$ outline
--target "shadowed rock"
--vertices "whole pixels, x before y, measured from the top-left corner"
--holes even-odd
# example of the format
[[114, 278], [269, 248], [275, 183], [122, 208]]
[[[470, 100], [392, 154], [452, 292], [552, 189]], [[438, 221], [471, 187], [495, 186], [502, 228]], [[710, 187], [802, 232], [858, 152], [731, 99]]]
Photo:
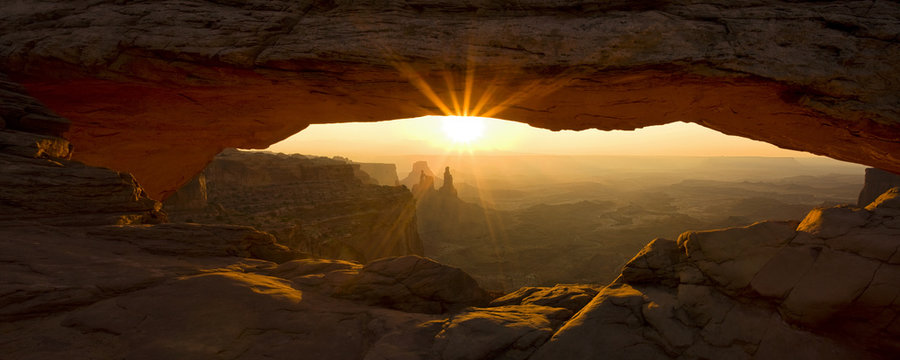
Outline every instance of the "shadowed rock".
[[857, 204], [858, 207], [865, 207], [890, 188], [900, 186], [900, 175], [876, 168], [866, 168], [864, 188], [860, 191], [858, 203]]
[[[456, 112], [452, 99], [463, 99], [467, 74], [473, 74], [472, 108], [486, 94], [478, 115], [495, 116], [550, 129], [630, 129], [679, 121], [693, 122], [730, 134], [769, 142], [784, 148], [802, 150], [900, 172], [900, 146], [896, 141], [900, 119], [898, 112], [899, 3], [888, 1], [792, 2], [775, 1], [698, 3], [690, 1], [617, 2], [489, 1], [452, 2], [392, 1], [333, 2], [297, 1], [212, 2], [200, 0], [147, 2], [53, 0], [36, 6], [17, 1], [0, 4], [0, 70], [8, 73], [53, 110], [73, 121], [69, 138], [79, 149], [74, 158], [134, 174], [156, 200], [165, 198], [200, 171], [213, 156], [226, 147], [263, 148], [315, 123], [386, 120]], [[0, 114], [7, 124], [23, 119]]]
[[440, 313], [457, 310], [469, 306], [484, 306], [490, 301], [488, 294], [478, 286], [476, 281], [460, 269], [441, 264], [419, 256], [412, 255], [408, 256], [385, 258], [371, 262], [361, 269], [358, 277], [350, 279], [336, 296], [357, 300], [363, 300], [367, 303], [406, 311], [428, 313]]

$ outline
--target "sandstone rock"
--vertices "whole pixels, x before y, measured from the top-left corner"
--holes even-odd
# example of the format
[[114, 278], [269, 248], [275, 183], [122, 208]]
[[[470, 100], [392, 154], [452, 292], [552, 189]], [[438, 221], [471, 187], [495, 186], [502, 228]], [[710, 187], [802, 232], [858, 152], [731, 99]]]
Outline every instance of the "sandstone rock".
[[491, 301], [490, 306], [525, 305], [537, 305], [568, 309], [574, 313], [578, 311], [586, 305], [598, 292], [597, 287], [585, 285], [557, 285], [553, 287], [523, 287], [513, 292]]
[[613, 285], [601, 291], [587, 306], [555, 333], [549, 341], [535, 352], [531, 359], [583, 359], [604, 357], [618, 359], [634, 359], [665, 358], [666, 354], [658, 346], [643, 338], [641, 331], [644, 324], [640, 314], [643, 303], [643, 295], [629, 286], [619, 286]]
[[[866, 209], [871, 211], [886, 210], [890, 209], [893, 210], [900, 210], [900, 187], [895, 187], [886, 191], [881, 195], [876, 198], [873, 202], [866, 206]], [[896, 215], [896, 212], [892, 213]]]
[[270, 272], [270, 275], [287, 279], [312, 274], [322, 274], [334, 271], [352, 270], [357, 272], [363, 267], [359, 263], [340, 260], [324, 259], [299, 259], [286, 262], [281, 264]]
[[92, 352], [114, 357], [142, 359], [175, 358], [257, 358], [266, 357], [283, 358], [296, 356], [299, 350], [305, 357], [339, 359], [358, 358], [367, 351], [370, 328], [377, 319], [381, 327], [391, 329], [410, 321], [424, 321], [421, 317], [399, 313], [371, 312], [350, 303], [321, 298], [315, 294], [298, 291], [282, 280], [258, 275], [229, 272], [216, 272], [179, 278], [152, 288], [131, 293], [77, 310], [64, 317], [61, 324], [75, 332], [106, 334], [104, 338], [114, 346], [97, 348]]
[[825, 239], [834, 237], [845, 234], [854, 228], [860, 227], [867, 223], [870, 215], [868, 212], [858, 208], [845, 207], [818, 208], [810, 212], [797, 228], [797, 231], [808, 233], [816, 237]]
[[3, 153], [11, 155], [36, 158], [70, 159], [72, 148], [68, 141], [61, 138], [45, 136], [29, 133], [25, 133], [6, 130], [0, 130], [0, 148]]
[[875, 272], [879, 267], [879, 262], [839, 251], [834, 251], [826, 248], [821, 250], [812, 266], [808, 270], [793, 287], [790, 293], [782, 304], [782, 313], [786, 318], [808, 326], [814, 326], [826, 321], [830, 321], [836, 313], [851, 305], [866, 289], [870, 284]]
[[769, 262], [764, 265], [751, 282], [751, 287], [758, 293], [764, 296], [778, 298], [784, 298], [800, 279], [809, 269], [815, 261], [818, 255], [818, 251], [814, 248], [808, 247], [782, 247], [778, 252]]
[[681, 235], [678, 240], [678, 244], [705, 275], [722, 285], [727, 289], [736, 290], [746, 287], [760, 270], [778, 251], [778, 247], [789, 242], [795, 235], [796, 222], [775, 222], [769, 221], [757, 223], [747, 227], [705, 232], [688, 232]]
[[395, 186], [401, 185], [400, 184], [395, 164], [371, 163], [358, 163], [360, 171], [363, 171], [376, 180], [378, 185]]
[[227, 147], [262, 148], [315, 123], [386, 120], [476, 110], [455, 108], [452, 98], [462, 99], [467, 73], [474, 73], [475, 97], [491, 93], [477, 115], [496, 116], [550, 129], [629, 129], [678, 121], [691, 121], [724, 132], [898, 172], [898, 92], [894, 60], [900, 52], [896, 36], [900, 6], [894, 2], [727, 2], [579, 3], [474, 1], [463, 6], [449, 2], [362, 2], [332, 3], [276, 1], [265, 3], [206, 2], [195, 0], [154, 3], [54, 1], [31, 7], [12, 1], [1, 6], [0, 67], [26, 86], [35, 97], [74, 122], [69, 138], [78, 149], [76, 159], [133, 173], [156, 199], [163, 199], [198, 172], [220, 150]]
[[458, 310], [467, 306], [485, 306], [489, 301], [488, 295], [470, 276], [459, 269], [437, 263], [429, 259], [411, 255], [409, 256], [386, 258], [374, 261], [363, 267], [358, 277], [347, 283], [346, 287], [340, 290], [336, 296], [363, 301], [372, 304], [407, 311], [427, 313], [439, 313]]
[[113, 241], [127, 241], [144, 250], [152, 253], [182, 256], [209, 256], [213, 257], [232, 256], [254, 258], [281, 263], [304, 256], [276, 242], [272, 235], [245, 226], [186, 224], [161, 224], [150, 226], [110, 226], [94, 228], [88, 231], [88, 235]]
[[313, 256], [358, 261], [364, 263], [381, 257], [423, 253], [423, 246], [418, 235], [414, 201], [409, 191], [403, 188], [365, 184], [357, 178], [355, 165], [346, 159], [240, 151], [229, 149], [217, 156], [197, 178], [164, 202], [167, 211], [173, 221], [180, 221], [219, 224], [238, 224], [252, 226], [275, 235], [280, 243]]
[[[131, 175], [101, 168], [90, 167], [74, 161], [65, 160], [69, 150], [68, 144], [63, 140], [43, 137], [36, 137], [32, 134], [0, 131], [0, 141], [11, 146], [0, 146], [0, 197], [0, 222], [25, 221], [56, 225], [90, 225], [160, 223], [166, 219], [159, 202], [148, 198], [141, 187]], [[39, 158], [46, 155], [56, 159]]]
[[[59, 138], [69, 129], [70, 121], [57, 115], [37, 100], [28, 95], [23, 87], [10, 79], [0, 71], [0, 129], [16, 130], [36, 134]], [[52, 155], [56, 157], [68, 158], [68, 155]], [[68, 147], [67, 143], [61, 150]], [[72, 149], [67, 149], [66, 154]]]
[[400, 183], [410, 189], [413, 189], [413, 187], [420, 183], [422, 178], [422, 174], [436, 179], [436, 175], [431, 171], [426, 161], [417, 161], [412, 164], [412, 169], [408, 175], [404, 179], [400, 180]]
[[512, 305], [492, 308], [471, 308], [444, 320], [437, 320], [423, 323], [413, 328], [409, 328], [386, 335], [375, 344], [365, 358], [369, 360], [382, 359], [406, 359], [411, 360], [442, 359], [449, 360], [478, 359], [526, 359], [539, 346], [567, 319], [572, 315], [571, 311], [560, 308], [530, 305]]
[[177, 212], [182, 211], [200, 211], [204, 210], [209, 206], [208, 199], [208, 192], [205, 174], [200, 173], [179, 189], [173, 195], [166, 199], [163, 203], [167, 211]]
[[875, 168], [867, 168], [865, 171], [865, 180], [863, 189], [860, 192], [857, 204], [858, 207], [865, 207], [889, 189], [900, 186], [900, 175], [895, 174], [887, 171]]
[[442, 195], [452, 197], [457, 197], [458, 195], [456, 188], [454, 187], [452, 174], [451, 175], [449, 166], [445, 168], [443, 179], [443, 183], [439, 191]]
[[441, 359], [494, 359], [515, 360], [526, 359], [536, 348], [544, 343], [560, 325], [572, 315], [571, 311], [559, 308], [530, 305], [519, 305], [470, 310], [452, 317], [436, 337], [434, 348]]
[[623, 267], [622, 272], [623, 281], [630, 283], [640, 283], [646, 281], [662, 282], [669, 285], [674, 286], [678, 283], [677, 273], [674, 267], [681, 259], [681, 255], [678, 250], [678, 245], [675, 241], [657, 238], [648, 243], [642, 250]]
[[681, 234], [678, 243], [659, 239], [652, 242], [624, 267], [622, 276], [599, 294], [534, 354], [534, 359], [611, 357], [616, 358], [779, 358], [789, 353], [793, 357], [809, 359], [876, 358], [889, 357], [900, 348], [896, 335], [900, 330], [894, 324], [898, 311], [900, 265], [891, 262], [900, 244], [900, 230], [887, 226], [894, 214], [878, 213], [875, 205], [866, 209], [839, 207], [813, 210], [803, 222], [762, 222], [747, 227]]

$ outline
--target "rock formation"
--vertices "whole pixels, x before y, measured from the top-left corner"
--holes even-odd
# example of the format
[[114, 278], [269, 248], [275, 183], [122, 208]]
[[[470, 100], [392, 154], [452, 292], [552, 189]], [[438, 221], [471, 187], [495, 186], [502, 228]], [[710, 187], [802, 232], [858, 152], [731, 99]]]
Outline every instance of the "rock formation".
[[201, 211], [207, 208], [208, 204], [208, 189], [205, 174], [201, 172], [187, 183], [180, 188], [171, 196], [164, 201], [165, 206], [168, 211]]
[[418, 184], [413, 185], [411, 192], [416, 199], [421, 199], [434, 193], [435, 189], [435, 177], [427, 174], [425, 171], [420, 171]]
[[[898, 320], [900, 289], [900, 188], [890, 189], [865, 208], [842, 206], [814, 210], [801, 222], [761, 222], [747, 227], [683, 233], [676, 241], [657, 239], [631, 260], [616, 281], [603, 289], [574, 285], [522, 289], [487, 304], [488, 296], [465, 272], [416, 256], [386, 258], [367, 265], [337, 260], [302, 259], [268, 235], [248, 227], [192, 224], [114, 225], [119, 218], [106, 216], [111, 208], [136, 210], [139, 218], [154, 214], [148, 198], [125, 197], [102, 186], [79, 187], [79, 183], [46, 181], [67, 168], [80, 173], [117, 173], [65, 160], [57, 139], [4, 129], [5, 144], [23, 144], [0, 148], [0, 157], [15, 164], [2, 169], [35, 169], [14, 173], [20, 183], [38, 183], [57, 196], [57, 202], [24, 203], [11, 191], [0, 192], [0, 203], [13, 207], [2, 214], [20, 213], [21, 218], [5, 219], [0, 231], [0, 330], [5, 336], [0, 348], [5, 357], [26, 359], [75, 358], [283, 358], [297, 355], [329, 359], [451, 359], [710, 358], [767, 358], [866, 359], [889, 358], [900, 350]], [[102, 216], [65, 225], [41, 221], [47, 213], [68, 219], [86, 215], [89, 207], [60, 207], [56, 204], [76, 204], [85, 197], [106, 200], [96, 206]]]
[[226, 147], [263, 148], [314, 123], [385, 120], [454, 112], [452, 98], [462, 99], [467, 74], [473, 74], [473, 103], [485, 96], [478, 114], [519, 121], [550, 129], [629, 129], [678, 121], [694, 122], [730, 134], [900, 172], [898, 134], [898, 39], [900, 4], [888, 1], [803, 2], [763, 1], [749, 3], [673, 1], [642, 3], [577, 1], [573, 3], [473, 1], [465, 3], [405, 1], [340, 3], [278, 0], [243, 3], [196, 0], [147, 3], [55, 0], [36, 6], [16, 1], [0, 4], [0, 69], [25, 86], [35, 97], [72, 122], [69, 140], [79, 148], [75, 159], [134, 173], [154, 199], [163, 199], [198, 173], [213, 156]]
[[677, 241], [656, 239], [625, 266], [619, 279], [603, 290], [534, 355], [533, 359], [587, 358], [603, 356], [620, 359], [671, 358], [778, 358], [787, 355], [798, 358], [887, 358], [899, 351], [897, 314], [900, 309], [900, 267], [897, 256], [900, 245], [900, 228], [896, 224], [900, 209], [900, 188], [894, 188], [863, 209], [846, 206], [813, 210], [802, 222], [761, 222], [747, 227], [682, 234]]
[[397, 173], [396, 164], [372, 163], [355, 163], [359, 165], [359, 169], [367, 174], [376, 181], [376, 184], [390, 186], [399, 186], [400, 184]]
[[[573, 287], [540, 290], [504, 299], [504, 306], [458, 308], [457, 304], [483, 304], [483, 293], [456, 270], [416, 257], [393, 258], [363, 268], [360, 264], [322, 260], [294, 261], [298, 255], [253, 228], [216, 225], [165, 224], [157, 202], [194, 177], [223, 147], [263, 147], [315, 122], [384, 120], [443, 111], [426, 98], [449, 100], [469, 71], [477, 75], [479, 94], [491, 93], [483, 112], [552, 129], [631, 128], [675, 121], [693, 121], [721, 131], [898, 172], [898, 16], [900, 3], [880, 1], [812, 2], [522, 2], [385, 2], [207, 1], [195, 0], [147, 2], [49, 0], [38, 4], [15, 1], [0, 3], [0, 68], [35, 96], [0, 77], [0, 190], [0, 331], [2, 356], [16, 359], [99, 358], [266, 358], [393, 359], [770, 358], [861, 359], [893, 358], [899, 351], [900, 274], [900, 188], [890, 189], [863, 208], [844, 206], [816, 209], [801, 222], [762, 222], [747, 227], [685, 233], [675, 241], [660, 239], [652, 242], [624, 268], [621, 276], [574, 313], [587, 290]], [[72, 141], [77, 159], [115, 169], [99, 168], [68, 160]], [[404, 289], [413, 297], [379, 299]], [[438, 310], [450, 313], [404, 312], [396, 308]]]
[[859, 199], [857, 203], [857, 207], [864, 207], [868, 205], [886, 191], [894, 187], [900, 186], [900, 175], [895, 174], [890, 172], [875, 168], [867, 168], [865, 174], [865, 179], [864, 186], [859, 195]]
[[436, 176], [429, 167], [427, 161], [417, 161], [412, 164], [412, 169], [406, 177], [400, 181], [401, 184], [411, 189], [417, 184], [421, 183], [423, 174], [433, 179], [437, 177]]
[[445, 169], [443, 177], [443, 183], [439, 191], [443, 196], [457, 198], [458, 194], [456, 188], [454, 187], [452, 174], [451, 176], [449, 165]]
[[313, 256], [366, 262], [383, 257], [423, 253], [421, 240], [418, 235], [414, 201], [409, 191], [401, 187], [373, 185], [362, 183], [370, 177], [359, 178], [358, 165], [343, 159], [226, 150], [215, 158], [199, 176], [165, 202], [165, 207], [174, 221], [226, 224], [238, 224], [252, 226], [274, 234], [282, 244]]

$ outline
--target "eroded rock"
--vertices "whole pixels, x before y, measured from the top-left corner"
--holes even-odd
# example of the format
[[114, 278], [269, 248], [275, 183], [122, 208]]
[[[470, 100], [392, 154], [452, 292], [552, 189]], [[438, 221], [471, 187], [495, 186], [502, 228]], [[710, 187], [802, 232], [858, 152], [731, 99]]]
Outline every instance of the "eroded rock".
[[337, 296], [345, 298], [364, 301], [371, 304], [407, 311], [427, 313], [440, 313], [457, 310], [469, 306], [484, 306], [490, 301], [488, 295], [473, 278], [458, 268], [440, 264], [427, 258], [413, 255], [385, 258], [371, 262], [360, 270], [359, 276], [349, 281]]
[[[727, 133], [899, 172], [897, 64], [900, 5], [892, 1], [796, 2], [769, 1], [700, 3], [680, 1], [640, 3], [473, 1], [464, 6], [450, 2], [251, 2], [166, 1], [149, 3], [55, 0], [32, 6], [13, 1], [0, 5], [0, 69], [11, 74], [37, 98], [73, 122], [69, 138], [78, 149], [75, 159], [135, 174], [152, 198], [163, 199], [201, 170], [210, 159], [225, 147], [263, 148], [315, 123], [386, 120], [456, 112], [452, 98], [462, 99], [467, 73], [474, 73], [473, 101], [490, 92], [478, 114], [499, 117], [550, 129], [630, 129], [678, 121], [694, 122]], [[8, 125], [19, 118], [0, 113]]]
[[600, 286], [580, 285], [572, 284], [570, 285], [557, 285], [553, 287], [524, 287], [494, 300], [489, 304], [492, 306], [525, 305], [536, 305], [563, 308], [576, 312], [585, 306], [598, 292]]
[[842, 206], [812, 211], [803, 222], [761, 222], [747, 227], [682, 234], [677, 243], [660, 239], [650, 243], [624, 268], [622, 276], [599, 294], [535, 353], [534, 359], [611, 357], [616, 358], [729, 358], [740, 359], [779, 357], [785, 354], [804, 359], [878, 358], [888, 357], [900, 349], [896, 336], [896, 314], [900, 311], [898, 275], [900, 268], [892, 259], [900, 247], [900, 231], [888, 226], [897, 214], [877, 212], [878, 206], [889, 205], [895, 194], [890, 191], [866, 209]]

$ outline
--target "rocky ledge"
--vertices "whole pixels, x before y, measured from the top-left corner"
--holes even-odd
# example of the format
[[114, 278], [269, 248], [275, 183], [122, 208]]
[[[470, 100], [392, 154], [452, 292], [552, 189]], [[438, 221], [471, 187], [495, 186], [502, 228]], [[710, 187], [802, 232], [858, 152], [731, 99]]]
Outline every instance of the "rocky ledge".
[[888, 358], [900, 350], [900, 249], [900, 188], [893, 188], [865, 208], [841, 207], [814, 210], [801, 222], [763, 222], [740, 228], [684, 233], [675, 241], [656, 238], [625, 266], [621, 276], [599, 294], [544, 345], [532, 359], [589, 358], [604, 356], [620, 359], [673, 358], [680, 357], [695, 358], [764, 359], [789, 357], [804, 359]]

